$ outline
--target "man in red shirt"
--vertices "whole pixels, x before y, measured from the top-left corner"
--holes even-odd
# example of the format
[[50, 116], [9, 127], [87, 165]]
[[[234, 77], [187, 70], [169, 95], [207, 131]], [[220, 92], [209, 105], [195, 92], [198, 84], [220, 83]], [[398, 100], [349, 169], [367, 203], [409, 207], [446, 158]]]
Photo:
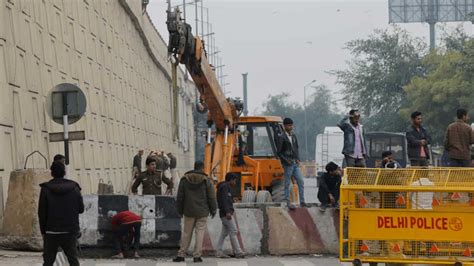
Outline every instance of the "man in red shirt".
[[141, 222], [142, 220], [140, 216], [130, 211], [123, 211], [119, 213], [113, 211], [109, 211], [108, 214], [109, 218], [111, 218], [112, 229], [114, 234], [115, 243], [115, 247], [117, 254], [112, 258], [124, 258], [123, 249], [125, 239], [133, 237], [134, 241], [133, 243], [134, 251], [134, 257], [139, 259], [138, 251], [139, 247], [140, 237]]

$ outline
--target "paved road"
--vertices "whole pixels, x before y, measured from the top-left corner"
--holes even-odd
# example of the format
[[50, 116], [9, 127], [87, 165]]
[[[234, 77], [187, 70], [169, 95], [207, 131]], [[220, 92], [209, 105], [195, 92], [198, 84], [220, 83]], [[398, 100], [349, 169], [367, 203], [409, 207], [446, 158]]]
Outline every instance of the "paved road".
[[[352, 265], [350, 264], [341, 264], [337, 258], [319, 257], [300, 257], [292, 256], [290, 257], [251, 257], [242, 260], [236, 259], [226, 259], [204, 258], [204, 263], [196, 264], [192, 263], [192, 258], [188, 259], [186, 263], [175, 263], [171, 262], [171, 259], [163, 259], [151, 260], [147, 259], [133, 260], [81, 260], [81, 265], [86, 266], [186, 266], [190, 265], [211, 266], [324, 266], [331, 266]], [[40, 266], [42, 261], [40, 256], [31, 257], [27, 256], [21, 256], [16, 258], [0, 257], [0, 265], [5, 266], [21, 265], [28, 266]], [[63, 266], [64, 264], [56, 266]]]

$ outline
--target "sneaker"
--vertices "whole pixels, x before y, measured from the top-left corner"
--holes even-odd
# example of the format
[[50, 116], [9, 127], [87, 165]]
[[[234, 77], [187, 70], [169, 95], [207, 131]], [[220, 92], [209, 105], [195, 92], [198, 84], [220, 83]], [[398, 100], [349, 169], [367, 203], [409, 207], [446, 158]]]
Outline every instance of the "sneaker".
[[319, 209], [321, 212], [325, 212], [327, 208], [327, 205], [321, 205]]
[[300, 207], [308, 207], [308, 206], [305, 202], [301, 202], [300, 205]]
[[135, 252], [134, 254], [134, 258], [138, 259], [139, 258], [141, 257], [139, 256], [138, 252]]
[[193, 260], [194, 263], [202, 263], [203, 261], [201, 257], [194, 257]]
[[217, 251], [215, 257], [218, 258], [229, 258], [231, 257], [227, 255], [221, 251]]
[[243, 252], [237, 254], [236, 253], [235, 258], [240, 259], [242, 259], [246, 257], [245, 253]]
[[111, 257], [113, 259], [123, 259], [124, 257], [123, 253], [120, 253]]
[[290, 204], [292, 205], [289, 205], [288, 209], [289, 207], [289, 210], [293, 210], [292, 211], [296, 209], [296, 206], [294, 204]]
[[183, 257], [178, 256], [174, 258], [173, 261], [174, 262], [184, 262], [185, 260], [185, 258]]

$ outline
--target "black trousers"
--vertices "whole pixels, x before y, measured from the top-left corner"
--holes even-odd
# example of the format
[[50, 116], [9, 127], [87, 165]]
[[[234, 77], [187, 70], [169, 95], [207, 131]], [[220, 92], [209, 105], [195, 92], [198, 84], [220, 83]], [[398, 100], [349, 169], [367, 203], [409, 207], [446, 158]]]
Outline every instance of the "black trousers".
[[331, 191], [326, 190], [321, 187], [319, 187], [318, 194], [317, 196], [319, 201], [320, 201], [323, 206], [328, 206], [330, 202], [329, 195], [330, 194], [332, 194], [335, 199], [335, 203], [336, 205], [339, 201], [339, 196], [340, 198], [339, 191], [339, 187], [336, 187], [329, 190]]
[[124, 238], [126, 239], [132, 235], [134, 240], [133, 245], [134, 250], [136, 253], [139, 249], [140, 237], [141, 223], [134, 223], [132, 224], [123, 224], [119, 226], [115, 231], [114, 229], [115, 244], [115, 248], [117, 253], [123, 252], [124, 250]]
[[43, 237], [43, 259], [44, 261], [43, 266], [53, 266], [56, 259], [57, 252], [59, 247], [63, 250], [69, 262], [70, 266], [79, 266], [78, 256], [77, 249], [77, 234], [44, 234]]

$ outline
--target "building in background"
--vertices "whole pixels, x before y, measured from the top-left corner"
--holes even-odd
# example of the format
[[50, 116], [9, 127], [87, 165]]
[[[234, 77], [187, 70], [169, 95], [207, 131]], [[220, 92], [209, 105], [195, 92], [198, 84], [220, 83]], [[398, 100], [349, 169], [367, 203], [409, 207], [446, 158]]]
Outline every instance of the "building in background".
[[[71, 130], [86, 130], [86, 140], [71, 142], [70, 147], [71, 160], [67, 176], [81, 184], [84, 193], [96, 193], [99, 179], [112, 182], [117, 193], [124, 193], [132, 173], [132, 158], [140, 148], [145, 148], [145, 158], [150, 150], [167, 150], [177, 155], [179, 172], [191, 169], [194, 158], [194, 125], [192, 112], [195, 89], [193, 83], [185, 77], [183, 71], [178, 71], [179, 139], [173, 142], [173, 96], [171, 84], [171, 71], [166, 44], [152, 23], [147, 13], [142, 11], [142, 1], [130, 0], [88, 1], [83, 0], [71, 1], [44, 0], [40, 1], [2, 1], [0, 8], [0, 126], [0, 173], [3, 187], [3, 201], [6, 201], [10, 171], [24, 167], [26, 156], [37, 149], [50, 160], [57, 153], [63, 153], [63, 143], [49, 143], [48, 132], [62, 132], [62, 126], [51, 121], [46, 112], [45, 100], [48, 92], [57, 84], [66, 82], [78, 85], [86, 94], [88, 105], [86, 114], [79, 122], [71, 126]], [[44, 161], [37, 156], [28, 162], [27, 167], [44, 167]]]

